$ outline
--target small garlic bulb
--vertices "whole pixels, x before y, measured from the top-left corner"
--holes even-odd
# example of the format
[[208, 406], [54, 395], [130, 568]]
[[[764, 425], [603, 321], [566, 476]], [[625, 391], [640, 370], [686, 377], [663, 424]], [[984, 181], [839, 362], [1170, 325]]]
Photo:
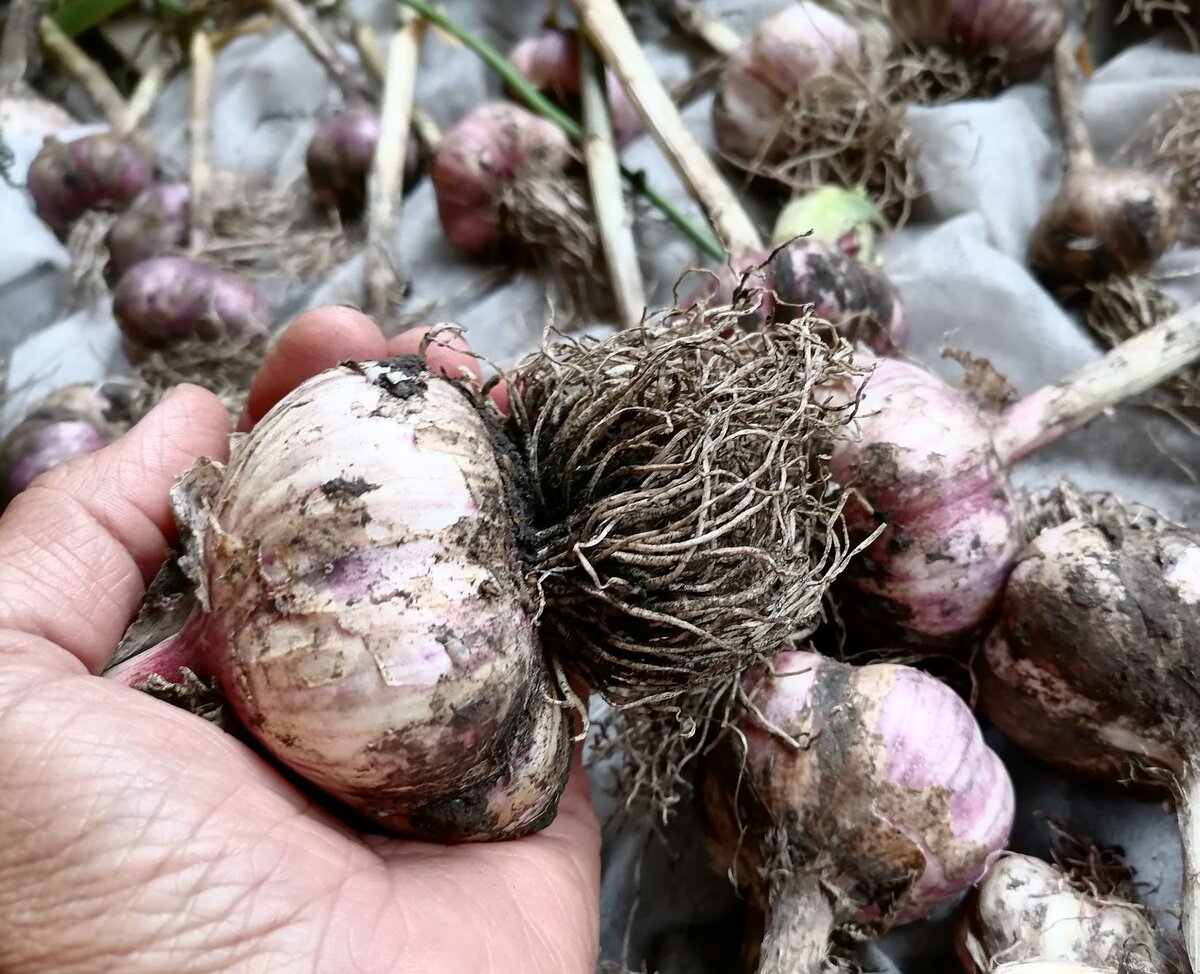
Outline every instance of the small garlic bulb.
[[960, 53], [972, 60], [993, 57], [1000, 61], [1009, 80], [1020, 80], [1037, 74], [1047, 64], [1067, 23], [1061, 0], [889, 0], [889, 13], [899, 33], [917, 44], [940, 47]]
[[1160, 969], [1155, 933], [1142, 911], [1115, 898], [1101, 898], [1076, 889], [1059, 869], [1041, 860], [1018, 854], [1007, 854], [994, 863], [965, 907], [959, 941], [960, 957], [982, 974], [992, 971], [998, 961], [1054, 960], [1069, 961], [1129, 972], [1152, 974]]
[[816, 81], [835, 74], [862, 71], [867, 58], [863, 36], [842, 18], [816, 3], [803, 0], [761, 23], [752, 38], [729, 55], [714, 104], [714, 132], [721, 150], [735, 159], [771, 159], [787, 148], [781, 125], [788, 103]]

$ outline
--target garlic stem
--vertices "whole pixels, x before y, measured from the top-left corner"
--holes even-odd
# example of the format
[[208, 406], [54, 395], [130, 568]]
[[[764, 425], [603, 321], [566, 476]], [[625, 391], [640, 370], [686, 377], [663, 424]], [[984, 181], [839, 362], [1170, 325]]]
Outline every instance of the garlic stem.
[[993, 436], [996, 451], [1004, 464], [1009, 465], [1084, 425], [1104, 410], [1123, 400], [1146, 391], [1200, 357], [1200, 308], [1199, 304], [1183, 310], [1112, 349], [1099, 359], [1086, 365], [1061, 381], [1031, 393], [1008, 408], [999, 418]]
[[198, 609], [190, 615], [177, 633], [171, 635], [147, 649], [110, 666], [103, 671], [102, 676], [127, 686], [139, 686], [155, 675], [171, 680], [177, 680], [181, 668], [185, 667], [195, 672], [202, 672], [204, 668], [201, 658], [203, 625], [203, 616]]
[[818, 974], [823, 970], [834, 922], [831, 905], [823, 893], [815, 876], [803, 871], [797, 871], [772, 889], [766, 927], [757, 974]]
[[153, 63], [141, 76], [131, 95], [126, 107], [126, 113], [123, 125], [125, 130], [134, 131], [149, 113], [162, 89], [168, 72], [168, 62], [160, 58]]
[[271, 8], [297, 36], [308, 50], [322, 65], [330, 77], [340, 89], [346, 102], [350, 103], [364, 99], [364, 92], [354, 79], [347, 64], [327, 38], [305, 8], [296, 0], [270, 0]]
[[615, 0], [574, 0], [584, 30], [621, 83], [648, 130], [652, 133], [681, 178], [706, 212], [710, 222], [728, 252], [736, 257], [761, 249], [763, 242], [754, 225], [716, 166], [685, 125], [672, 99], [658, 78]]
[[646, 304], [645, 290], [634, 239], [631, 214], [627, 206], [620, 177], [620, 169], [608, 103], [604, 65], [588, 41], [581, 37], [580, 46], [582, 112], [586, 132], [583, 142], [583, 150], [598, 229], [622, 327], [633, 327], [641, 320]]
[[[371, 25], [356, 21], [352, 33], [353, 42], [364, 66], [377, 82], [382, 83], [386, 75], [386, 60], [377, 36]], [[411, 127], [425, 148], [431, 151], [436, 149], [441, 140], [442, 133], [436, 121], [418, 106], [414, 104], [412, 110]]]
[[48, 17], [42, 17], [39, 23], [39, 35], [42, 46], [51, 60], [81, 86], [116, 134], [127, 134], [128, 130], [124, 127], [128, 114], [126, 102], [117, 88], [101, 68], [69, 37], [65, 34], [54, 20]]
[[[576, 143], [583, 138], [583, 130], [577, 122], [540, 92], [509, 63], [506, 57], [489, 44], [446, 15], [441, 9], [425, 0], [398, 0], [402, 4], [417, 12], [422, 18], [454, 37], [479, 56], [530, 109], [558, 125]], [[723, 259], [726, 255], [721, 246], [706, 230], [695, 224], [673, 203], [647, 183], [643, 173], [636, 173], [622, 167], [622, 176], [653, 205], [658, 209], [702, 250], [714, 259]]]
[[192, 74], [190, 108], [188, 127], [189, 147], [189, 249], [193, 254], [202, 251], [212, 235], [213, 225], [212, 189], [213, 182], [211, 118], [213, 109], [214, 55], [211, 36], [203, 30], [195, 30], [190, 38], [189, 53]]
[[1197, 898], [1200, 893], [1200, 770], [1189, 762], [1180, 785], [1182, 794], [1177, 802], [1177, 813], [1183, 849], [1182, 915], [1181, 924], [1187, 954], [1194, 968], [1200, 961], [1200, 903]]
[[723, 21], [700, 7], [694, 0], [673, 0], [671, 7], [672, 13], [683, 29], [699, 38], [717, 54], [725, 58], [739, 47], [742, 41], [738, 34]]
[[1093, 145], [1083, 116], [1080, 70], [1078, 59], [1079, 41], [1066, 31], [1057, 43], [1055, 51], [1055, 79], [1064, 146], [1064, 164], [1067, 172], [1076, 172], [1095, 165]]
[[367, 240], [364, 265], [365, 308], [369, 313], [381, 318], [389, 311], [401, 277], [393, 247], [396, 221], [400, 210], [419, 49], [419, 22], [405, 12], [389, 44], [380, 123], [380, 134], [368, 179], [368, 207]]
[[31, 50], [37, 51], [33, 46], [37, 25], [49, 0], [10, 0], [3, 36], [0, 40], [0, 97], [8, 96], [24, 89], [26, 76], [29, 72]]

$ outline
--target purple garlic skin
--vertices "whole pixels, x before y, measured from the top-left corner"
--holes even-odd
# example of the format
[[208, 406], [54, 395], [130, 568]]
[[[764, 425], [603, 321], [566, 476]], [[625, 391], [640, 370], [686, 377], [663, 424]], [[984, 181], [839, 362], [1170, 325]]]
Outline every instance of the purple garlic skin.
[[1038, 960], [1072, 962], [1094, 968], [1135, 972], [1163, 970], [1154, 932], [1143, 911], [1112, 897], [1097, 897], [1074, 887], [1063, 872], [1047, 862], [1027, 856], [1006, 852], [990, 868], [964, 907], [957, 948], [965, 970], [978, 974], [994, 971], [998, 964]]
[[429, 373], [422, 360], [408, 356], [375, 363], [346, 363], [301, 384], [235, 445], [224, 473], [208, 469], [208, 516], [199, 518], [202, 602], [208, 608], [208, 638], [213, 670], [239, 718], [271, 753], [303, 776], [391, 831], [442, 840], [493, 840], [515, 837], [543, 828], [553, 820], [567, 774], [570, 750], [567, 715], [550, 697], [550, 681], [534, 622], [535, 601], [525, 582], [524, 517], [514, 454], [465, 388]]
[[[380, 119], [376, 112], [365, 106], [344, 109], [324, 121], [315, 132], [306, 152], [306, 166], [314, 197], [320, 206], [340, 210], [346, 217], [360, 214], [365, 203], [368, 179], [380, 133]], [[418, 138], [410, 133], [407, 144], [405, 162], [404, 189], [411, 188], [420, 176], [422, 165], [422, 151]]]
[[0, 500], [9, 499], [27, 488], [36, 477], [65, 462], [93, 453], [111, 442], [129, 425], [114, 415], [114, 404], [102, 389], [88, 384], [73, 384], [54, 391], [31, 408], [23, 420], [13, 428], [0, 445]]
[[[551, 93], [563, 101], [578, 98], [581, 90], [581, 63], [577, 30], [555, 29], [521, 41], [508, 57], [513, 67], [540, 90]], [[617, 146], [624, 146], [644, 131], [641, 119], [621, 84], [610, 69], [606, 69], [605, 74], [608, 105]]]
[[106, 436], [88, 422], [65, 420], [47, 423], [28, 435], [8, 471], [5, 485], [8, 496], [13, 496], [27, 488], [35, 478], [65, 462], [96, 452], [110, 442]]
[[186, 241], [189, 221], [189, 188], [184, 182], [156, 183], [142, 191], [121, 214], [110, 229], [106, 239], [109, 255], [109, 271], [117, 279], [138, 263], [151, 258], [166, 255], [183, 246]]
[[788, 149], [787, 139], [782, 136], [782, 121], [790, 102], [815, 82], [832, 76], [857, 74], [866, 68], [867, 53], [863, 38], [848, 22], [819, 4], [802, 0], [761, 23], [752, 37], [729, 56], [719, 84], [713, 110], [714, 131], [720, 150], [732, 159], [775, 161]]
[[1111, 530], [1077, 519], [1041, 533], [1022, 553], [1006, 587], [1001, 614], [989, 636], [980, 661], [980, 701], [988, 717], [1003, 733], [1032, 755], [1057, 768], [1103, 780], [1126, 780], [1135, 767], [1154, 767], [1182, 774], [1185, 760], [1200, 741], [1191, 674], [1200, 668], [1200, 536], [1190, 530]]
[[881, 535], [851, 563], [845, 577], [849, 590], [844, 598], [847, 613], [883, 630], [884, 638], [902, 637], [916, 643], [951, 641], [985, 623], [997, 608], [1009, 570], [1024, 542], [1020, 513], [1011, 487], [993, 447], [989, 425], [961, 394], [917, 366], [891, 359], [880, 359], [864, 390], [858, 414], [861, 439], [836, 444], [830, 466], [837, 483], [860, 492], [871, 509], [852, 499], [846, 509], [848, 524], [855, 537], [866, 537], [881, 524], [887, 525]]
[[27, 184], [39, 217], [57, 232], [64, 232], [87, 210], [120, 211], [155, 179], [155, 161], [133, 141], [108, 133], [98, 133], [66, 142], [49, 135], [29, 168]]
[[816, 316], [830, 323], [837, 334], [852, 342], [861, 341], [880, 354], [894, 353], [905, 345], [910, 326], [898, 291], [880, 268], [857, 261], [833, 243], [802, 236], [774, 250], [763, 250], [734, 261], [719, 272], [715, 288], [709, 288], [709, 305], [730, 304], [736, 289], [762, 290], [762, 302], [753, 318], [746, 318], [745, 327], [769, 327], [771, 322], [801, 318], [810, 304]]
[[525, 172], [558, 172], [564, 170], [573, 156], [566, 135], [554, 124], [515, 105], [501, 102], [486, 104], [472, 111], [445, 133], [430, 168], [441, 222], [449, 241], [468, 253], [484, 253], [501, 242], [500, 197], [506, 187]]
[[[762, 875], [763, 841], [787, 842], [793, 870], [820, 869], [822, 882], [837, 889], [835, 909], [882, 929], [924, 917], [932, 909], [977, 881], [1007, 842], [1014, 814], [1014, 789], [1001, 761], [986, 745], [969, 707], [945, 684], [913, 668], [888, 663], [853, 667], [810, 652], [780, 652], [770, 673], [760, 670], [749, 676], [746, 686], [763, 719], [748, 713], [737, 722], [745, 738], [744, 747], [730, 734], [726, 753], [706, 773], [703, 796], [711, 848], [721, 869], [736, 866], [739, 881], [749, 883], [760, 904], [771, 899]], [[769, 724], [801, 744], [799, 749], [779, 738]], [[736, 825], [735, 802], [745, 833]]]
[[1066, 17], [1060, 0], [890, 0], [888, 7], [893, 22], [901, 35], [918, 44], [938, 46], [959, 52], [969, 59], [996, 57], [1002, 63], [1008, 80], [1021, 80], [1038, 74], [1052, 57], [1054, 49], [1065, 28]]
[[256, 344], [267, 341], [271, 319], [270, 310], [257, 288], [246, 278], [188, 258], [167, 256], [148, 259], [137, 264], [121, 278], [114, 292], [114, 314], [124, 334], [126, 350], [132, 361], [140, 361], [150, 350], [165, 348], [182, 339], [227, 340]]

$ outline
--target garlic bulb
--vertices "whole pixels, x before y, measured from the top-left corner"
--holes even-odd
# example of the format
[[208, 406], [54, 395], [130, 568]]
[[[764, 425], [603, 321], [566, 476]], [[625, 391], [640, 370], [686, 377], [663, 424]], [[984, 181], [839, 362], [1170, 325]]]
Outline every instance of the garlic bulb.
[[569, 142], [561, 130], [549, 121], [509, 103], [492, 103], [475, 109], [445, 133], [434, 158], [431, 173], [443, 228], [451, 242], [469, 253], [484, 252], [502, 240], [501, 193], [519, 176], [529, 173], [561, 172], [572, 158]]
[[1028, 856], [1009, 853], [996, 860], [965, 907], [959, 947], [964, 964], [976, 974], [991, 973], [997, 961], [1052, 960], [1071, 961], [1104, 968], [1120, 969], [1133, 974], [1155, 974], [1161, 964], [1154, 930], [1141, 910], [1116, 898], [1095, 896], [1075, 888], [1061, 871], [1050, 864]]
[[166, 348], [186, 339], [196, 338], [208, 341], [229, 340], [250, 345], [265, 344], [271, 321], [270, 310], [260, 292], [246, 277], [183, 257], [161, 256], [138, 262], [121, 278], [113, 293], [113, 311], [125, 337], [125, 349], [132, 362], [139, 362], [152, 350]]
[[113, 223], [106, 238], [109, 255], [109, 269], [118, 278], [136, 264], [152, 257], [162, 256], [182, 247], [186, 241], [190, 212], [190, 193], [187, 184], [180, 182], [154, 183], [138, 195]]
[[1035, 75], [1048, 63], [1055, 45], [1065, 28], [1066, 19], [1061, 0], [888, 0], [888, 12], [899, 33], [917, 44], [935, 46], [959, 52], [973, 61], [992, 56], [1000, 62], [1008, 79], [1019, 80]]
[[212, 666], [237, 716], [272, 753], [294, 770], [391, 830], [441, 839], [475, 840], [513, 837], [544, 827], [553, 817], [567, 772], [570, 751], [566, 715], [553, 699], [534, 623], [534, 598], [525, 581], [525, 518], [519, 461], [468, 391], [430, 373], [418, 358], [399, 358], [377, 363], [347, 364], [320, 374], [285, 397], [234, 449], [226, 469], [199, 469], [193, 480], [206, 502], [193, 528], [199, 544], [197, 576]]
[[27, 178], [27, 187], [34, 200], [38, 216], [53, 229], [64, 232], [87, 210], [120, 211], [155, 179], [155, 162], [134, 140], [104, 132], [64, 142], [51, 135], [46, 137], [43, 146], [31, 164]]
[[1007, 840], [1014, 813], [1013, 787], [998, 756], [987, 747], [969, 707], [943, 683], [910, 667], [887, 664], [854, 667], [811, 653], [781, 652], [769, 672], [760, 668], [749, 676], [744, 687], [752, 705], [706, 766], [703, 796], [710, 846], [719, 868], [732, 870], [768, 914], [759, 974], [815, 974], [821, 967], [832, 925], [852, 918], [881, 930], [895, 923], [913, 921], [977, 881]]
[[992, 429], [964, 396], [924, 370], [899, 360], [880, 359], [863, 392], [858, 412], [861, 439], [836, 444], [830, 464], [837, 482], [861, 492], [870, 506], [850, 501], [846, 518], [856, 536], [865, 537], [882, 523], [885, 531], [850, 568], [846, 579], [860, 592], [846, 599], [846, 610], [890, 634], [897, 629], [925, 641], [956, 637], [985, 623], [998, 604], [1007, 574], [1024, 541], [1018, 504], [992, 442]]
[[[375, 111], [364, 106], [355, 106], [341, 110], [322, 122], [314, 133], [306, 152], [305, 163], [314, 197], [321, 206], [339, 209], [346, 216], [358, 215], [366, 200], [368, 174], [374, 157], [380, 134], [380, 117]], [[410, 133], [407, 140], [404, 170], [404, 189], [411, 188], [421, 173], [421, 145], [415, 134]]]
[[772, 159], [789, 148], [780, 124], [789, 102], [821, 78], [865, 70], [866, 52], [862, 36], [847, 21], [811, 0], [801, 0], [760, 24], [752, 39], [735, 50], [729, 57], [722, 74], [714, 107], [714, 132], [722, 152], [738, 160]]
[[909, 325], [900, 295], [885, 273], [877, 267], [854, 259], [837, 246], [814, 237], [800, 237], [774, 250], [763, 250], [735, 260], [722, 269], [698, 297], [706, 298], [710, 306], [730, 303], [738, 292], [756, 292], [759, 305], [755, 313], [742, 318], [741, 327], [768, 327], [777, 322], [802, 318], [809, 308], [838, 335], [852, 342], [862, 342], [881, 355], [899, 350], [907, 340]]

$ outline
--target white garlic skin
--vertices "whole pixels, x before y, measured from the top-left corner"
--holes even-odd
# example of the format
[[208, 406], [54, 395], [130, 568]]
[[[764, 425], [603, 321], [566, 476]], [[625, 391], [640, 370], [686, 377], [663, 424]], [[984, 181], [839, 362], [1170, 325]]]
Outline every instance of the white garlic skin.
[[543, 827], [552, 820], [569, 762], [567, 723], [561, 707], [551, 702], [517, 535], [522, 518], [511, 465], [467, 391], [432, 374], [414, 357], [333, 368], [296, 388], [236, 445], [203, 529], [204, 580], [213, 667], [239, 718], [276, 757], [317, 785], [394, 831], [454, 840], [507, 838]]
[[1119, 900], [1098, 898], [1074, 888], [1060, 870], [1039, 859], [1017, 854], [1007, 854], [994, 863], [968, 904], [968, 926], [961, 945], [978, 969], [990, 971], [996, 963], [1035, 960], [1069, 961], [1132, 972], [1156, 971], [1160, 960], [1153, 930], [1142, 911]]

